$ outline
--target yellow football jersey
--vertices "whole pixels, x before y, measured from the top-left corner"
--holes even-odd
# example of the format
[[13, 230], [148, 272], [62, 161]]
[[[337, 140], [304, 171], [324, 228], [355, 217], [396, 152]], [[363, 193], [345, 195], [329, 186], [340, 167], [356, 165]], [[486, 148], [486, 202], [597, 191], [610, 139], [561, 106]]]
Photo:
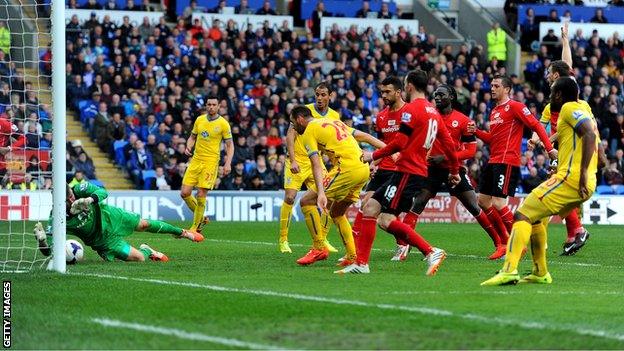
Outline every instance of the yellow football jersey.
[[[548, 103], [545, 107], [542, 113], [540, 120], [541, 123], [546, 124], [551, 123], [551, 134], [554, 134], [557, 130], [558, 114], [552, 114], [551, 111], [550, 107], [550, 103]], [[588, 103], [584, 100], [578, 100], [578, 104], [579, 102], [585, 108], [591, 112], [591, 108]]]
[[600, 142], [599, 134], [597, 130], [597, 126], [591, 110], [587, 104], [579, 101], [565, 103], [562, 107], [557, 124], [559, 149], [558, 150], [558, 167], [556, 176], [563, 180], [575, 189], [578, 189], [582, 154], [582, 141], [575, 132], [580, 123], [587, 120], [592, 124], [594, 132], [596, 135], [596, 150], [592, 156], [587, 172], [588, 174], [588, 187], [595, 190], [596, 184], [596, 179], [598, 152], [598, 146]]
[[315, 154], [322, 153], [328, 156], [335, 167], [342, 168], [347, 170], [358, 167], [364, 164], [362, 160], [362, 151], [353, 135], [354, 129], [349, 127], [342, 122], [326, 118], [312, 120], [308, 125], [302, 137], [303, 143], [308, 156]]
[[194, 159], [205, 160], [212, 160], [219, 159], [220, 155], [222, 141], [232, 138], [231, 129], [229, 124], [226, 119], [220, 116], [214, 119], [210, 120], [206, 113], [198, 117], [195, 122], [193, 128], [192, 133], [196, 135], [196, 142], [193, 157]]
[[[295, 147], [295, 159], [301, 168], [305, 168], [307, 164], [309, 167], [309, 161], [307, 153], [302, 141], [302, 136], [296, 134], [294, 143]], [[311, 112], [313, 117], [316, 119], [327, 118], [334, 120], [340, 121], [340, 116], [338, 112], [330, 108], [328, 110], [323, 116], [317, 111], [314, 103], [306, 105]]]

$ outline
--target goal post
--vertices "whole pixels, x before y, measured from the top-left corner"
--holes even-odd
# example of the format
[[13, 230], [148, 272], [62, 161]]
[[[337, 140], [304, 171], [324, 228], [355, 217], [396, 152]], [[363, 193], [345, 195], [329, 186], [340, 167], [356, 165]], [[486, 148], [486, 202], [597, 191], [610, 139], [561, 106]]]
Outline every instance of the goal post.
[[66, 232], [66, 164], [65, 160], [66, 148], [66, 91], [65, 68], [66, 55], [65, 50], [65, 0], [51, 0], [51, 28], [50, 32], [52, 40], [52, 109], [54, 114], [52, 134], [53, 142], [52, 146], [53, 172], [52, 176], [53, 190], [53, 250], [52, 269], [61, 273], [66, 273], [66, 254], [65, 250]]

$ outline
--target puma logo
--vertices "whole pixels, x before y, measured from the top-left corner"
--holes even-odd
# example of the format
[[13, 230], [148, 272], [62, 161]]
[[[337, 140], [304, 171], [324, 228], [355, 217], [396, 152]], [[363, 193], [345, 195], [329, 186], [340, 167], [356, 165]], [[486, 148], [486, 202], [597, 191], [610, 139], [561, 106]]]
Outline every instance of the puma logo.
[[168, 198], [164, 197], [160, 197], [158, 202], [159, 206], [163, 206], [170, 209], [175, 211], [177, 213], [180, 218], [180, 220], [185, 220], [184, 214], [183, 213], [183, 209], [184, 203], [179, 203], [181, 204], [177, 205]]

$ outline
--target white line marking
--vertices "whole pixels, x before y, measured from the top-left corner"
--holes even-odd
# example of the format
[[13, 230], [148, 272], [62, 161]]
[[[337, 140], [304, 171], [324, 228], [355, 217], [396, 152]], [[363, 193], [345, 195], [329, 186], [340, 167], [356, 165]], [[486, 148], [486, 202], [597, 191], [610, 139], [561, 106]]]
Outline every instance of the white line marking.
[[209, 342], [211, 343], [238, 348], [246, 348], [258, 350], [264, 350], [268, 349], [273, 350], [279, 350], [284, 348], [261, 344], [247, 342], [234, 339], [213, 336], [171, 328], [162, 327], [126, 322], [104, 318], [92, 318], [91, 322], [107, 327], [128, 329], [155, 334], [166, 335], [188, 340]]
[[419, 306], [397, 305], [382, 303], [372, 303], [363, 301], [290, 293], [262, 290], [228, 287], [188, 282], [171, 281], [156, 279], [140, 278], [90, 273], [70, 273], [74, 275], [120, 280], [132, 281], [174, 286], [179, 286], [204, 289], [213, 291], [238, 293], [261, 296], [277, 297], [305, 301], [319, 302], [340, 305], [346, 305], [377, 309], [410, 312], [433, 316], [447, 317], [480, 322], [485, 324], [506, 325], [529, 329], [547, 330], [572, 333], [584, 336], [591, 336], [620, 341], [624, 341], [624, 334], [608, 331], [591, 329], [583, 326], [576, 325], [572, 326], [566, 325], [555, 326], [550, 322], [525, 321], [508, 319], [497, 317], [458, 313], [447, 310]]
[[[380, 293], [383, 295], [419, 295], [423, 294], [440, 295], [515, 295], [526, 295], [527, 291], [499, 290], [467, 291], [434, 291], [395, 291]], [[592, 296], [596, 295], [613, 296], [619, 297], [624, 295], [624, 291], [619, 292], [615, 291], [557, 291], [539, 290], [533, 291], [532, 289], [531, 294], [554, 295], [588, 295]]]
[[[208, 238], [204, 240], [217, 243], [251, 245], [273, 246], [277, 247], [277, 243], [266, 242], [258, 241], [244, 241], [238, 240], [216, 239], [208, 239]], [[558, 265], [568, 265], [586, 267], [601, 267], [620, 268], [615, 266], [606, 266], [598, 264], [588, 263], [568, 262], [550, 261], [547, 263]], [[486, 262], [487, 258], [484, 256], [461, 254], [447, 254], [451, 257], [456, 257], [473, 259], [477, 259]], [[303, 244], [290, 244], [291, 247], [308, 247], [311, 245]], [[371, 250], [376, 251], [395, 252], [390, 249], [382, 249], [374, 248]]]

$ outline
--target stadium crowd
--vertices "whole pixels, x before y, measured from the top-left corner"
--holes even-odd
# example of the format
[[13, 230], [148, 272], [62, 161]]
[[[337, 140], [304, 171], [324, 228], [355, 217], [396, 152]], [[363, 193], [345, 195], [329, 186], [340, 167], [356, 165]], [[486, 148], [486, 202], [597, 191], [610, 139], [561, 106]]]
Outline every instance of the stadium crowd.
[[[283, 179], [288, 113], [294, 104], [314, 102], [314, 86], [322, 81], [330, 82], [336, 95], [329, 106], [340, 112], [342, 119], [355, 128], [373, 133], [375, 116], [383, 106], [376, 83], [390, 75], [400, 76], [417, 67], [430, 71], [430, 93], [439, 83], [453, 84], [458, 94], [458, 108], [477, 123], [478, 128], [487, 129], [489, 113], [493, 107], [489, 91], [491, 76], [507, 71], [495, 58], [488, 62], [483, 46], [469, 47], [463, 44], [457, 53], [449, 46], [438, 47], [436, 37], [421, 26], [418, 33], [410, 33], [402, 27], [396, 34], [389, 29], [378, 33], [368, 30], [360, 33], [354, 25], [347, 32], [334, 27], [319, 41], [311, 33], [301, 36], [285, 23], [277, 29], [265, 22], [263, 27], [241, 30], [235, 22], [221, 23], [217, 20], [208, 27], [181, 15], [175, 26], [167, 24], [164, 19], [154, 26], [146, 19], [135, 28], [127, 17], [119, 27], [106, 16], [100, 21], [92, 14], [91, 19], [82, 23], [74, 16], [67, 26], [67, 85], [68, 107], [76, 111], [92, 137], [104, 151], [132, 176], [138, 188], [159, 189], [179, 189], [188, 159], [183, 150], [196, 116], [201, 115], [206, 95], [217, 95], [221, 102], [219, 113], [231, 122], [235, 145], [232, 174], [218, 180], [217, 189], [239, 190], [280, 189]], [[574, 38], [575, 66], [583, 86], [583, 97], [590, 102], [600, 126], [602, 137], [612, 162], [601, 181], [608, 184], [622, 184], [622, 151], [624, 143], [622, 53], [622, 42], [618, 39], [602, 40], [594, 37]], [[550, 61], [557, 58], [558, 50], [543, 47], [526, 66], [527, 83], [514, 76], [514, 98], [524, 102], [538, 118], [549, 94], [544, 72]], [[528, 192], [546, 177], [548, 164], [542, 150], [524, 152], [521, 191]], [[477, 179], [488, 158], [488, 148], [479, 143], [477, 154], [466, 165], [472, 178]], [[146, 185], [143, 175], [146, 170], [152, 175]]]

